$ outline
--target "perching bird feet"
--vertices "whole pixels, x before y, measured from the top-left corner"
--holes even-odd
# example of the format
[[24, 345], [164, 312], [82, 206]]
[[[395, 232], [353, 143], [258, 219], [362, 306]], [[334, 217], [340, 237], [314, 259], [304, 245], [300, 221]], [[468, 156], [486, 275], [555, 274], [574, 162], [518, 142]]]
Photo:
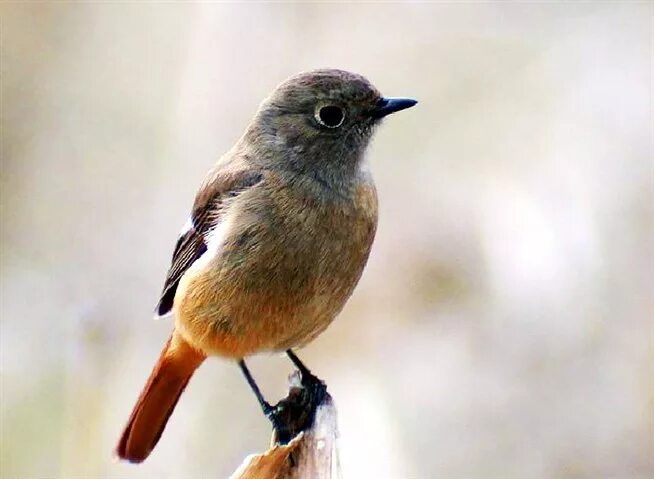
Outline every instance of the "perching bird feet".
[[288, 396], [273, 406], [266, 401], [243, 359], [239, 361], [239, 365], [247, 381], [255, 395], [264, 413], [272, 423], [275, 433], [275, 443], [286, 444], [301, 432], [311, 427], [318, 407], [327, 397], [327, 388], [324, 382], [314, 375], [290, 349], [285, 352], [298, 369], [289, 378], [290, 386]]
[[327, 388], [324, 382], [304, 368], [304, 372], [297, 370], [289, 378], [290, 386], [288, 395], [269, 410], [266, 415], [271, 422], [275, 433], [275, 442], [279, 444], [288, 444], [296, 435], [312, 426], [318, 406], [323, 403], [327, 394]]

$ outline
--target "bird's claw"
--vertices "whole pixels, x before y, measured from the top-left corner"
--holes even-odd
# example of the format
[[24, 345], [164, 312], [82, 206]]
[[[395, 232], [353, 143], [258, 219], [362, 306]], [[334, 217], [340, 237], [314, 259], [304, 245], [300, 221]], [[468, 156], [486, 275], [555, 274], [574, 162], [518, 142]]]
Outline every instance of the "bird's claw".
[[327, 388], [324, 382], [311, 373], [307, 371], [302, 374], [299, 382], [297, 371], [291, 378], [292, 384], [288, 396], [279, 402], [268, 411], [264, 411], [271, 422], [276, 433], [276, 442], [280, 444], [286, 444], [298, 434], [312, 426], [316, 411], [327, 395]]

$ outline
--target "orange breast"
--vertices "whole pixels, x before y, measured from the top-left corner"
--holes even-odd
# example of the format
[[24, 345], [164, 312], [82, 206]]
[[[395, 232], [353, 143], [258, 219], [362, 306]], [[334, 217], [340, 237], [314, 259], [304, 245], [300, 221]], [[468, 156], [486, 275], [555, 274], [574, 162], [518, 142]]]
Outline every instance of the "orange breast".
[[201, 268], [193, 268], [182, 278], [176, 294], [174, 308], [177, 329], [189, 343], [207, 354], [239, 358], [262, 351], [286, 349], [304, 344], [323, 331], [343, 307], [359, 279], [368, 256], [376, 225], [376, 199], [374, 187], [367, 185], [357, 189], [349, 201], [323, 202], [292, 193], [286, 188], [270, 188], [233, 205], [234, 210], [229, 214], [234, 220], [229, 233], [215, 256]]

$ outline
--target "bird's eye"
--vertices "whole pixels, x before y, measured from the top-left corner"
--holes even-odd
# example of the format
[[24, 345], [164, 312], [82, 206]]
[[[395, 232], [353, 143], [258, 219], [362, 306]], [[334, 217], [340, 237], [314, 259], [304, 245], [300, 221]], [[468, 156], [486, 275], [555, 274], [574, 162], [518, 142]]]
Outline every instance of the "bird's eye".
[[315, 114], [316, 120], [322, 125], [328, 128], [336, 128], [342, 125], [345, 118], [345, 114], [342, 108], [336, 106], [330, 105], [321, 107]]

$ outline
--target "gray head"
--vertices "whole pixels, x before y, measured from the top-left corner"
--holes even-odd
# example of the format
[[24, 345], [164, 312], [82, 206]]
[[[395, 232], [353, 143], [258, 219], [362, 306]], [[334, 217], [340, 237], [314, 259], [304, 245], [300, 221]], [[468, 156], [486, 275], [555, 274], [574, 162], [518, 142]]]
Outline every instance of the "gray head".
[[265, 150], [278, 167], [287, 166], [294, 170], [339, 169], [351, 169], [360, 161], [376, 126], [386, 115], [416, 105], [416, 100], [396, 98], [385, 98], [364, 76], [340, 70], [325, 69], [297, 74], [283, 82], [262, 104], [245, 138], [250, 142], [256, 142], [259, 155]]

